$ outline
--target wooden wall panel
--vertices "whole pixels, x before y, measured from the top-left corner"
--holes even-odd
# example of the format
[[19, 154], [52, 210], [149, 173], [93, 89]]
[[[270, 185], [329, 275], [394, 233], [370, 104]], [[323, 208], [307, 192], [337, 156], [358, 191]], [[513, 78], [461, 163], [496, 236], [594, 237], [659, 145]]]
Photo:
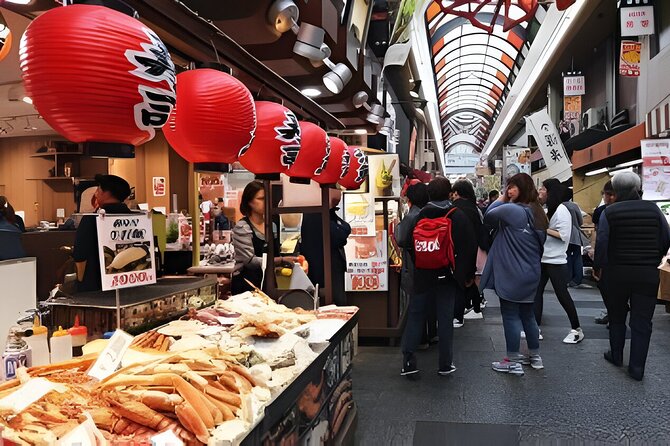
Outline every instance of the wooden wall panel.
[[145, 174], [144, 182], [146, 189], [146, 200], [150, 208], [157, 207], [165, 207], [169, 212], [170, 204], [170, 200], [169, 193], [162, 197], [153, 197], [153, 177], [166, 177], [166, 191], [170, 190], [169, 147], [161, 131], [156, 133], [156, 137], [151, 141], [138, 148], [144, 152], [145, 162], [144, 170]]
[[[170, 200], [170, 204], [172, 204], [172, 194], [177, 194], [178, 210], [191, 208], [192, 197], [189, 193], [189, 163], [174, 151], [171, 147], [169, 150], [169, 158], [170, 178], [169, 182], [170, 186], [169, 190]], [[175, 209], [170, 209], [168, 210], [172, 211]]]

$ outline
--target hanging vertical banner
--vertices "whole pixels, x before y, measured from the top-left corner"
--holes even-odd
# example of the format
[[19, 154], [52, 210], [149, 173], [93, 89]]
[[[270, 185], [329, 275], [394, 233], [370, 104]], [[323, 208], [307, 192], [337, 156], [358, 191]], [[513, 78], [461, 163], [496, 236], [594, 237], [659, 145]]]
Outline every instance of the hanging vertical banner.
[[580, 124], [582, 112], [582, 96], [564, 96], [564, 120], [567, 124], [569, 129], [570, 137], [577, 135], [580, 131]]
[[620, 9], [621, 25], [621, 37], [652, 35], [655, 32], [654, 13], [654, 6], [635, 6], [633, 7], [623, 7]]
[[550, 178], [555, 178], [562, 182], [567, 180], [572, 177], [571, 165], [564, 148], [555, 125], [551, 120], [546, 110], [543, 109], [525, 118], [526, 122], [526, 131], [534, 137], [542, 154], [546, 167], [547, 168], [537, 172], [533, 172], [533, 176], [543, 179]]
[[622, 41], [621, 45], [619, 65], [619, 73], [621, 76], [632, 77], [640, 77], [641, 46], [641, 42], [633, 41]]
[[581, 76], [566, 76], [563, 78], [564, 84], [564, 96], [581, 96], [586, 94], [585, 85], [585, 77], [580, 75]]
[[667, 200], [670, 195], [670, 139], [656, 139], [654, 140], [641, 140], [641, 146], [643, 165], [643, 198], [646, 200]]
[[152, 220], [147, 214], [137, 213], [135, 214], [121, 214], [98, 216], [97, 221], [97, 230], [99, 250], [99, 257], [103, 291], [132, 287], [156, 283], [153, 231]]

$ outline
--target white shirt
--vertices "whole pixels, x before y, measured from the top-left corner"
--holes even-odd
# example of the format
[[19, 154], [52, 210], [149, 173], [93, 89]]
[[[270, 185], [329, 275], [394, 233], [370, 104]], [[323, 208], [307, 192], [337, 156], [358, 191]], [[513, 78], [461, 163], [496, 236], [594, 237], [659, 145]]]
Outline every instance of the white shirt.
[[549, 228], [558, 231], [561, 237], [560, 240], [548, 234], [544, 246], [544, 253], [542, 259], [542, 263], [553, 264], [567, 264], [567, 258], [566, 252], [569, 244], [572, 230], [572, 218], [570, 212], [565, 205], [560, 204], [555, 213], [550, 220], [549, 224]]

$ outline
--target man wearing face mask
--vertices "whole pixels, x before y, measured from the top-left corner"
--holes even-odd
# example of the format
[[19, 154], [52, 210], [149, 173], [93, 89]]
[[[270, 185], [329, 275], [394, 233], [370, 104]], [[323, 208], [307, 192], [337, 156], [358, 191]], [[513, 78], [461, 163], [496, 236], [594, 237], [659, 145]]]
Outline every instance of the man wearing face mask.
[[[93, 215], [85, 215], [81, 220], [77, 229], [73, 255], [76, 267], [77, 279], [77, 288], [78, 292], [89, 291], [97, 291], [102, 289], [97, 230], [97, 217]], [[102, 209], [108, 214], [128, 214], [132, 212], [124, 202], [131, 193], [130, 187], [127, 181], [115, 175], [96, 175], [95, 180], [98, 186], [94, 196], [98, 209]]]

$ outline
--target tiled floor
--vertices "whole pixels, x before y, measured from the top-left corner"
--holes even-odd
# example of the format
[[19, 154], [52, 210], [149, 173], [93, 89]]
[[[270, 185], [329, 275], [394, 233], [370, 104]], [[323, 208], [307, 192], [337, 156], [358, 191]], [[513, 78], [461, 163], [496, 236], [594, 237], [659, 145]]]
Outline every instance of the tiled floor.
[[666, 314], [663, 306], [657, 306], [654, 322], [654, 330], [645, 379], [642, 383], [631, 380], [624, 372], [604, 361], [602, 354], [608, 347], [607, 329], [593, 321], [604, 307], [597, 290], [571, 289], [586, 337], [579, 345], [566, 345], [561, 342], [569, 330], [567, 317], [549, 286], [546, 292], [541, 349], [545, 369], [537, 372], [527, 367], [525, 376], [519, 377], [499, 374], [491, 370], [491, 361], [504, 357], [505, 347], [499, 304], [491, 295], [484, 320], [466, 321], [465, 327], [455, 330], [455, 363], [457, 372], [447, 377], [436, 376], [437, 354], [435, 347], [418, 355], [421, 378], [414, 382], [400, 377], [401, 355], [398, 347], [361, 347], [354, 366], [354, 391], [359, 410], [357, 441], [359, 445], [420, 445], [483, 444], [500, 446], [510, 444], [670, 444], [670, 314]]

